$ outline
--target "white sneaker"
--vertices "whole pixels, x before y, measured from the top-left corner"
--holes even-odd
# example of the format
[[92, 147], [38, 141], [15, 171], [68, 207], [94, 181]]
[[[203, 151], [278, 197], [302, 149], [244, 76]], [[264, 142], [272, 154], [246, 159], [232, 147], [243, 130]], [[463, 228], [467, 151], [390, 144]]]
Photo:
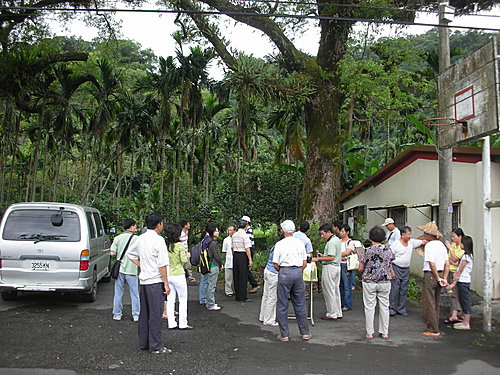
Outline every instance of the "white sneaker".
[[269, 326], [277, 326], [279, 325], [278, 322], [274, 322], [272, 323], [263, 323], [264, 325]]
[[217, 305], [212, 306], [214, 307], [208, 308], [207, 309], [207, 310], [212, 311], [217, 311], [221, 309], [221, 307]]
[[121, 319], [121, 316], [113, 316], [113, 320], [118, 321], [122, 320]]
[[134, 317], [133, 320], [134, 322], [138, 322], [139, 321], [139, 317]]

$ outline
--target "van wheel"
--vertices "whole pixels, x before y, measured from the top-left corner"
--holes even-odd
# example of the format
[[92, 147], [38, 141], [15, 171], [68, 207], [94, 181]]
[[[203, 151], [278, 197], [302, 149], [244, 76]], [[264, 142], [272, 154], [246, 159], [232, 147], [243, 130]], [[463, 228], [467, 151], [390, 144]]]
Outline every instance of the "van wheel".
[[97, 297], [97, 272], [94, 268], [93, 274], [92, 285], [90, 291], [88, 292], [83, 293], [82, 298], [83, 302], [92, 302], [96, 301]]
[[12, 301], [16, 300], [18, 295], [18, 291], [16, 290], [12, 291], [7, 291], [1, 292], [1, 296], [4, 301]]

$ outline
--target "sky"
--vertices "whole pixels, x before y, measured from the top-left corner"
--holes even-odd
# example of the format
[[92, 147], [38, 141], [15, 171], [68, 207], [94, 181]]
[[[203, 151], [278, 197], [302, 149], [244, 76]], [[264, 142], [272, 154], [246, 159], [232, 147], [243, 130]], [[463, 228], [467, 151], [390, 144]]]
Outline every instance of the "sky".
[[[174, 23], [175, 15], [150, 13], [127, 12], [125, 13], [117, 13], [117, 18], [121, 20], [123, 37], [137, 42], [144, 48], [150, 48], [158, 55], [164, 57], [175, 54], [176, 45], [171, 35], [178, 28]], [[227, 30], [224, 36], [230, 40], [232, 47], [257, 57], [262, 57], [274, 52], [273, 46], [267, 37], [249, 27], [233, 22], [225, 24], [221, 29]], [[481, 27], [500, 28], [500, 7], [497, 6], [488, 12], [482, 12], [483, 15], [493, 15], [498, 17], [472, 16], [464, 16], [455, 18], [449, 25]], [[64, 28], [56, 22], [51, 22], [51, 27], [56, 35], [72, 35], [79, 36], [86, 40], [90, 40], [97, 36], [97, 30], [87, 26], [82, 21], [73, 21]], [[312, 26], [308, 30], [300, 33], [295, 40], [296, 46], [304, 52], [315, 55], [317, 51], [319, 36], [319, 28]], [[403, 29], [392, 26], [385, 26], [376, 33], [381, 36], [391, 36], [404, 34], [423, 34], [433, 27], [415, 26], [407, 27]], [[437, 24], [439, 20], [436, 13], [431, 14], [419, 13], [415, 22]], [[218, 79], [223, 76], [222, 66], [213, 65], [209, 71], [213, 78]], [[366, 24], [360, 24], [355, 30], [366, 30]], [[145, 9], [155, 9], [154, 5], [147, 5]]]

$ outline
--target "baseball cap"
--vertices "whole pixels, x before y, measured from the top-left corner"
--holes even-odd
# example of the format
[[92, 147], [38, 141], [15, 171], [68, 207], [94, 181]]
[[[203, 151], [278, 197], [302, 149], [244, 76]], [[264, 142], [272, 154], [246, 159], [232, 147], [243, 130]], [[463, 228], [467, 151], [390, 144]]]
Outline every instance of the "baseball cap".
[[244, 221], [251, 222], [250, 218], [248, 218], [250, 217], [245, 215], [241, 217], [242, 218], [238, 220], [240, 221]]
[[293, 233], [295, 230], [295, 226], [293, 222], [294, 221], [288, 220], [283, 221], [280, 225], [284, 232], [289, 233]]
[[394, 220], [391, 218], [387, 218], [382, 225], [383, 226], [387, 226], [389, 224], [394, 224]]

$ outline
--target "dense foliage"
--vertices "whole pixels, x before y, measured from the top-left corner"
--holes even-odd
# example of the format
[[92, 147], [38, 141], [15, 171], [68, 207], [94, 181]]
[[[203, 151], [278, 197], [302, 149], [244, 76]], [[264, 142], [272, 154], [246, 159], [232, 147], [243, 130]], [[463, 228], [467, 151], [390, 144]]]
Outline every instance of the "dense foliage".
[[[304, 180], [306, 146], [305, 101], [312, 90], [303, 76], [284, 73], [281, 58], [262, 60], [241, 56], [235, 69], [219, 83], [208, 78], [207, 67], [215, 56], [213, 50], [196, 47], [186, 48], [179, 37], [177, 56], [162, 58], [128, 40], [98, 40], [87, 42], [74, 38], [44, 37], [32, 34], [9, 44], [0, 57], [0, 210], [18, 201], [60, 201], [91, 205], [101, 209], [110, 225], [119, 225], [123, 217], [130, 216], [139, 220], [152, 210], [160, 211], [168, 220], [190, 219], [197, 233], [208, 219], [222, 224], [231, 223], [245, 213], [264, 228], [285, 218], [298, 219]], [[418, 126], [420, 117], [431, 117], [435, 110], [435, 68], [432, 57], [436, 50], [437, 33], [433, 31], [422, 36], [379, 40], [351, 40], [348, 52], [341, 65], [341, 86], [346, 99], [339, 115], [346, 129], [344, 146], [343, 185], [347, 190], [373, 173], [408, 145], [432, 142], [432, 134]], [[452, 43], [463, 56], [488, 39], [488, 33], [453, 33]]]

